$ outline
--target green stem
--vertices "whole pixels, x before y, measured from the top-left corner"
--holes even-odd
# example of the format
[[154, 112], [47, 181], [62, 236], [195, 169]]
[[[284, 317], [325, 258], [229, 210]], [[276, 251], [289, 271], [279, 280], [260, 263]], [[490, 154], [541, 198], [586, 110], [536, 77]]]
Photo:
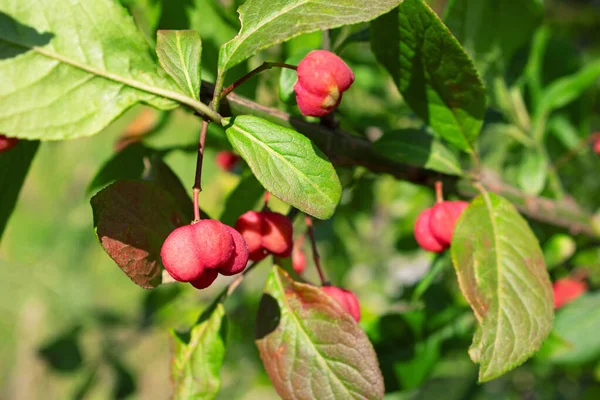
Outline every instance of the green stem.
[[239, 79], [231, 85], [222, 91], [220, 95], [220, 99], [224, 98], [230, 93], [242, 84], [248, 80], [252, 77], [258, 74], [263, 71], [276, 67], [286, 68], [288, 69], [297, 70], [296, 66], [284, 63], [274, 62], [264, 62], [263, 64], [248, 73]]

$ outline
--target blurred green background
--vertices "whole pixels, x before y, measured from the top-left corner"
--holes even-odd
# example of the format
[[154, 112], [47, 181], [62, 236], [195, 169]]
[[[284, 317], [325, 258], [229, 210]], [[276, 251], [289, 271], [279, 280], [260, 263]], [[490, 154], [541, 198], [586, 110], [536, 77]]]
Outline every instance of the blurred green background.
[[[134, 285], [106, 255], [94, 236], [88, 186], [102, 166], [115, 155], [114, 144], [127, 128], [136, 122], [143, 108], [138, 106], [125, 114], [105, 132], [91, 138], [58, 143], [43, 143], [34, 161], [14, 213], [0, 242], [0, 307], [0, 399], [109, 399], [114, 398], [165, 399], [171, 395], [169, 329], [183, 329], [189, 326], [229, 279], [222, 277], [209, 289], [199, 292], [188, 285], [172, 284], [148, 292]], [[595, 399], [600, 398], [600, 343], [587, 343], [582, 356], [560, 361], [560, 339], [550, 338], [544, 350], [525, 365], [491, 383], [476, 385], [477, 368], [467, 357], [474, 322], [470, 310], [458, 290], [448, 257], [436, 258], [418, 249], [411, 233], [417, 214], [434, 201], [430, 190], [384, 176], [376, 176], [361, 168], [337, 170], [346, 190], [335, 218], [315, 225], [327, 275], [335, 284], [351, 288], [361, 300], [363, 316], [361, 324], [377, 348], [390, 399]], [[377, 137], [381, 132], [417, 124], [385, 73], [376, 66], [364, 36], [364, 26], [335, 30], [324, 40], [341, 45], [342, 54], [358, 77], [339, 110], [343, 127]], [[260, 294], [269, 266], [265, 262], [252, 273], [226, 304], [230, 319], [228, 345], [220, 399], [278, 399], [263, 369], [253, 342], [254, 322]], [[553, 46], [546, 54], [550, 80], [567, 74], [600, 54], [600, 1], [575, 1], [547, 1], [545, 22], [551, 29]], [[218, 20], [208, 11], [200, 18], [192, 9], [205, 1], [124, 1], [151, 42], [154, 27], [199, 29], [205, 42], [204, 79], [212, 78], [217, 47], [236, 33], [235, 1], [225, 1]], [[166, 118], [143, 143], [155, 149], [168, 150], [164, 159], [188, 189], [192, 184], [195, 165], [194, 147], [200, 126], [199, 119], [179, 109], [167, 117], [153, 113], [151, 118]], [[232, 173], [220, 170], [213, 161], [217, 150], [228, 147], [222, 131], [212, 127], [203, 178], [202, 208], [213, 217], [221, 217], [228, 203], [240, 196], [243, 202], [257, 203], [256, 191], [230, 197], [248, 170], [242, 165]], [[554, 251], [561, 232], [539, 224], [532, 226], [545, 246], [547, 257], [559, 257], [552, 274], [556, 278], [577, 267], [587, 267], [593, 278], [600, 267], [600, 247], [585, 242], [582, 250], [565, 258]], [[578, 164], [563, 171], [564, 184], [582, 204], [597, 208], [600, 185], [595, 175], [586, 186], [580, 184], [581, 168], [598, 171], [600, 164], [589, 150], [577, 156]], [[281, 60], [324, 43], [321, 33], [303, 36], [263, 53], [236, 69], [229, 81], [266, 60]], [[269, 71], [245, 86], [240, 92], [262, 103], [297, 112], [294, 105], [278, 100], [279, 71]], [[508, 176], [516, 161], [511, 158], [511, 143], [499, 140], [492, 131], [483, 133], [482, 147], [488, 167], [501, 167]], [[583, 116], [584, 126], [571, 118], [576, 137], [583, 138], [592, 129], [600, 130], [600, 119], [596, 87], [580, 110], [595, 110]], [[578, 335], [593, 335], [600, 326], [600, 316], [590, 315]], [[600, 306], [597, 295], [587, 294], [588, 307]], [[307, 280], [317, 282], [316, 273], [309, 262]], [[436, 11], [443, 12], [445, 1], [431, 1]], [[284, 213], [286, 206], [274, 200], [273, 207]], [[566, 151], [557, 144], [553, 146], [557, 154]], [[431, 285], [418, 284], [425, 275]], [[296, 232], [306, 229], [299, 220]], [[578, 237], [573, 244], [580, 249]]]

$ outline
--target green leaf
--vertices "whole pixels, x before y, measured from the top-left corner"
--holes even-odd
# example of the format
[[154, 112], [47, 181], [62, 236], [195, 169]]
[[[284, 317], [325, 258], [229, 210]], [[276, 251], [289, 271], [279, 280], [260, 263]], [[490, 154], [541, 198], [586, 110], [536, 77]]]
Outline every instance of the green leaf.
[[368, 2], [359, 0], [247, 0], [238, 10], [242, 27], [237, 36], [221, 47], [219, 58], [219, 70], [224, 71], [249, 58], [261, 50], [290, 39], [303, 33], [329, 29], [345, 25], [369, 21], [397, 6], [403, 0], [372, 0]]
[[325, 155], [305, 136], [295, 131], [253, 116], [238, 116], [224, 122], [228, 139], [237, 152], [244, 158], [259, 181], [267, 190], [285, 202], [309, 214], [321, 219], [326, 219], [332, 216], [341, 197], [341, 184], [334, 168]]
[[226, 319], [224, 307], [220, 302], [205, 311], [196, 324], [189, 333], [181, 334], [172, 332], [174, 345], [173, 352], [172, 371], [171, 375], [174, 386], [174, 400], [188, 399], [211, 400], [216, 397], [221, 385], [219, 372], [223, 363], [226, 341]]
[[494, 194], [485, 192], [476, 198], [464, 212], [456, 226], [451, 246], [451, 253], [461, 290], [472, 308], [479, 323], [470, 351], [473, 361], [480, 364], [479, 380], [483, 382], [493, 379], [518, 366], [536, 352], [550, 332], [554, 315], [553, 295], [551, 285], [538, 242], [527, 223], [519, 214], [513, 205], [503, 198]]
[[600, 59], [589, 63], [578, 72], [572, 75], [558, 79], [548, 86], [543, 93], [541, 103], [539, 107], [542, 112], [550, 112], [555, 109], [565, 106], [579, 97], [587, 90], [597, 84], [600, 77]]
[[543, 19], [544, 9], [542, 4], [536, 0], [511, 0], [500, 2], [489, 0], [480, 0], [475, 2], [467, 0], [453, 0], [449, 2], [444, 20], [454, 35], [472, 57], [481, 72], [485, 73], [491, 65], [498, 64], [502, 68], [506, 68], [515, 52], [526, 45]]
[[161, 283], [161, 265], [160, 251], [163, 243], [167, 236], [176, 228], [183, 225], [187, 220], [185, 214], [180, 211], [178, 202], [163, 187], [153, 183], [143, 181], [125, 180], [118, 181], [103, 189], [91, 199], [96, 234], [101, 244], [107, 253], [133, 282], [144, 288], [154, 288]]
[[455, 175], [459, 176], [463, 173], [459, 161], [454, 153], [447, 148], [441, 141], [422, 131], [414, 129], [407, 129], [391, 133], [387, 133], [374, 143], [374, 147], [377, 152], [390, 159], [397, 162], [404, 163], [440, 172], [451, 175]]
[[16, 146], [9, 150], [0, 153], [0, 240], [11, 215], [14, 209], [21, 189], [23, 185], [31, 164], [39, 146], [39, 142], [35, 141], [27, 141], [21, 140]]
[[518, 182], [520, 187], [525, 194], [536, 196], [540, 194], [546, 185], [546, 182], [549, 168], [546, 156], [542, 151], [536, 148], [531, 149], [526, 149], [519, 168]]
[[553, 362], [560, 364], [581, 364], [596, 360], [600, 354], [600, 336], [591, 333], [600, 325], [600, 293], [587, 293], [560, 309], [557, 313], [552, 334], [561, 340], [554, 341], [560, 343], [549, 343], [544, 346], [545, 353], [544, 358], [548, 358]]
[[485, 94], [483, 85], [471, 61], [458, 42], [423, 0], [405, 0], [398, 8], [372, 22], [371, 27], [371, 47], [379, 62], [389, 71], [405, 100], [415, 113], [433, 128], [435, 132], [448, 141], [463, 150], [471, 152], [482, 125], [485, 109]]
[[34, 0], [26, 2], [0, 2], [0, 101], [3, 105], [0, 109], [0, 130], [17, 137], [46, 140], [68, 139], [92, 135], [100, 131], [132, 105], [142, 102], [160, 109], [170, 109], [177, 106], [175, 100], [204, 113], [213, 114], [205, 105], [181, 93], [173, 82], [159, 73], [159, 65], [151, 56], [146, 42], [123, 7], [113, 0], [96, 0], [92, 2], [75, 2], [67, 0]]
[[202, 42], [199, 34], [192, 30], [162, 30], [157, 32], [157, 41], [156, 52], [158, 56], [160, 64], [175, 81], [183, 91], [196, 100], [199, 100], [201, 81], [201, 64]]
[[261, 300], [257, 321], [256, 342], [261, 358], [275, 388], [280, 396], [285, 399], [382, 399], [384, 394], [383, 379], [374, 350], [366, 335], [347, 312], [333, 299], [328, 296], [317, 287], [303, 283], [295, 282], [279, 267], [274, 266], [266, 284], [265, 291]]

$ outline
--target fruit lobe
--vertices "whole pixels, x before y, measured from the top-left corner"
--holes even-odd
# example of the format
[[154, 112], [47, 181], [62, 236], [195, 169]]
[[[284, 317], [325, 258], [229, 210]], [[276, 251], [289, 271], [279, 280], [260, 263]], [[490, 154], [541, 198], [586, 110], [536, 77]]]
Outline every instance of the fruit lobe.
[[290, 257], [293, 246], [293, 227], [289, 218], [282, 214], [269, 211], [255, 212], [257, 211], [248, 211], [239, 217], [234, 227], [241, 233], [248, 246], [250, 260], [259, 261], [263, 259], [270, 253], [274, 254], [281, 257]]
[[428, 208], [419, 215], [414, 226], [414, 236], [420, 247], [427, 251], [436, 252], [441, 252], [446, 248], [432, 233], [430, 225], [431, 217], [433, 209], [432, 208]]
[[360, 306], [357, 297], [350, 291], [334, 286], [321, 286], [322, 291], [337, 301], [342, 307], [345, 310], [359, 323], [361, 316], [360, 310]]
[[433, 235], [439, 243], [446, 247], [451, 244], [453, 233], [457, 222], [461, 214], [467, 207], [469, 203], [465, 201], [442, 201], [433, 206], [430, 219], [430, 227]]
[[311, 52], [299, 63], [297, 71], [298, 75], [298, 80], [294, 87], [297, 102], [302, 114], [308, 116], [321, 117], [327, 115], [339, 105], [342, 99], [342, 95], [351, 85], [355, 78], [353, 72], [343, 60], [332, 52], [321, 50], [316, 50]]
[[15, 146], [16, 146], [20, 139], [8, 137], [0, 134], [0, 152], [3, 152], [9, 150]]
[[570, 302], [574, 300], [583, 294], [587, 291], [587, 287], [586, 283], [581, 281], [570, 278], [563, 278], [558, 280], [553, 283], [554, 303], [555, 308], [557, 309]]
[[213, 269], [204, 269], [200, 276], [194, 280], [190, 281], [191, 285], [198, 289], [204, 289], [210, 286], [216, 279], [218, 275], [217, 271]]

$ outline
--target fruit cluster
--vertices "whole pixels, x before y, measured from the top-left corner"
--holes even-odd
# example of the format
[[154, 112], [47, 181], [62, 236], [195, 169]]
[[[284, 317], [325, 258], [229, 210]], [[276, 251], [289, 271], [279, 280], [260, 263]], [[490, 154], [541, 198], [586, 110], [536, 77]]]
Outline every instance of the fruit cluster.
[[322, 117], [332, 112], [340, 103], [342, 99], [342, 95], [351, 85], [354, 81], [355, 77], [352, 71], [342, 59], [333, 53], [323, 50], [316, 50], [311, 52], [299, 63], [297, 68], [298, 80], [294, 87], [298, 106], [302, 114], [307, 116]]
[[414, 235], [417, 242], [424, 250], [435, 252], [442, 252], [450, 246], [455, 226], [462, 213], [467, 207], [469, 203], [465, 201], [443, 201], [441, 193], [441, 185], [439, 182], [436, 186], [438, 194], [438, 201], [434, 206], [423, 211], [417, 218], [414, 228]]
[[239, 217], [234, 227], [241, 233], [247, 244], [249, 253], [249, 259], [255, 261], [260, 261], [270, 254], [280, 257], [290, 257], [293, 247], [293, 227], [289, 218], [282, 214], [270, 211], [248, 211]]
[[170, 234], [162, 245], [161, 256], [164, 267], [175, 280], [183, 282], [189, 282], [198, 289], [202, 289], [211, 285], [217, 277], [219, 273], [228, 276], [242, 272], [245, 268], [248, 261], [249, 254], [247, 245], [240, 233], [234, 229], [218, 221], [208, 219], [199, 221], [190, 225], [179, 227]]

